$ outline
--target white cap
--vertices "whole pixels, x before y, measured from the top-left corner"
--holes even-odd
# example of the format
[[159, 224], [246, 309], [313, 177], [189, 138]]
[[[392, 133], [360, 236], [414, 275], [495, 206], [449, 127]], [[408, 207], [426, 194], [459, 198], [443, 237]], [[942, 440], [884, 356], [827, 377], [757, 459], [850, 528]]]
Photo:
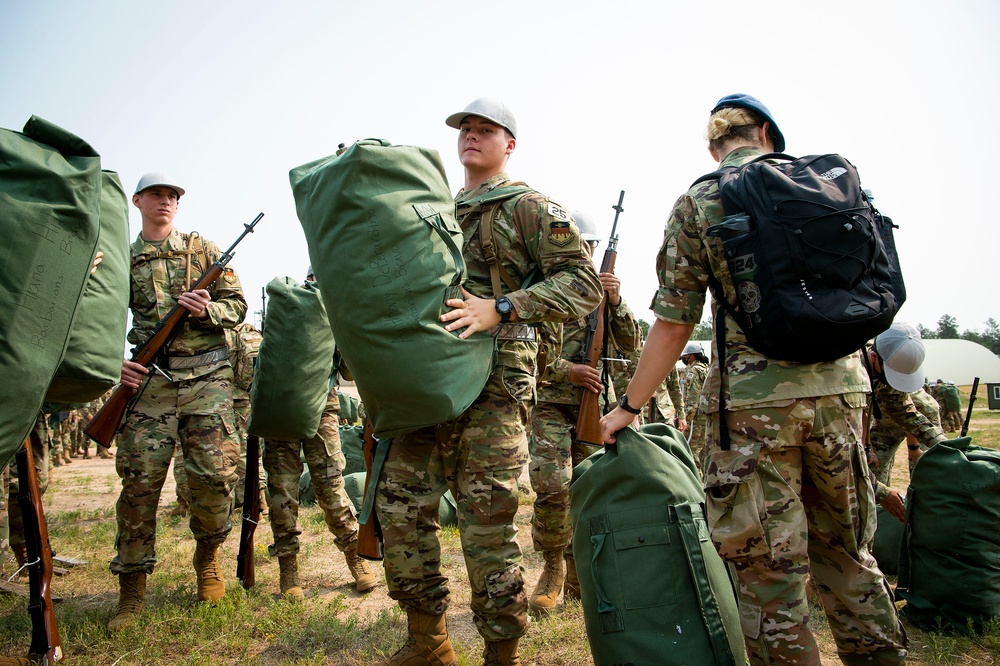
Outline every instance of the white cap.
[[698, 342], [691, 341], [687, 343], [682, 352], [681, 356], [692, 354], [696, 354], [705, 355], [704, 348], [702, 344]]
[[446, 119], [446, 124], [452, 128], [459, 129], [464, 118], [470, 115], [479, 116], [507, 129], [513, 137], [517, 137], [517, 124], [513, 113], [501, 102], [492, 98], [482, 97], [473, 101], [461, 111], [450, 115]]
[[923, 386], [924, 374], [921, 368], [925, 358], [925, 350], [919, 331], [911, 325], [895, 321], [890, 328], [876, 337], [874, 345], [876, 351], [882, 360], [883, 370], [889, 385], [898, 390], [909, 393], [919, 389]]
[[581, 237], [584, 241], [599, 241], [600, 237], [597, 234], [597, 225], [593, 218], [588, 214], [581, 211], [573, 211], [571, 215], [580, 231]]
[[151, 172], [144, 175], [139, 181], [134, 194], [138, 194], [144, 190], [156, 186], [164, 186], [169, 187], [175, 190], [179, 197], [184, 195], [185, 191], [175, 180], [164, 173], [160, 172]]

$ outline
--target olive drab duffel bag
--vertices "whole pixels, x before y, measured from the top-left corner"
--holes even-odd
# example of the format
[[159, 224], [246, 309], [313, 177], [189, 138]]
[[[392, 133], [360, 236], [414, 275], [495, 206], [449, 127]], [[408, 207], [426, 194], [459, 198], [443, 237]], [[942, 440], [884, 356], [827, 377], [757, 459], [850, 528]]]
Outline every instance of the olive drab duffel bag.
[[0, 391], [0, 466], [7, 464], [27, 437], [66, 349], [74, 319], [89, 276], [89, 269], [98, 246], [102, 189], [101, 161], [97, 152], [82, 139], [34, 115], [20, 132], [0, 128], [0, 228], [4, 242], [0, 243]]
[[457, 296], [467, 273], [462, 253], [464, 235], [454, 216], [454, 204], [438, 152], [411, 146], [396, 146], [382, 140], [364, 140], [337, 154], [295, 168], [289, 173], [298, 216], [304, 230], [311, 259], [339, 349], [354, 378], [359, 393], [377, 437], [389, 438], [456, 418], [480, 395], [495, 362], [495, 339], [486, 333], [477, 333], [464, 340], [445, 330], [439, 316], [449, 310], [444, 300]]
[[972, 445], [970, 436], [937, 443], [923, 454], [913, 470], [906, 500], [906, 520], [901, 541], [897, 594], [907, 601], [901, 612], [910, 622], [926, 630], [941, 628], [954, 631], [979, 630], [989, 619], [1000, 618], [1000, 450]]
[[46, 401], [68, 403], [86, 403], [100, 397], [120, 380], [128, 318], [130, 287], [130, 252], [127, 198], [117, 173], [103, 170], [101, 195], [99, 251], [103, 253], [102, 263], [87, 282], [72, 328], [65, 354], [46, 395]]
[[904, 524], [879, 505], [877, 509], [877, 526], [871, 548], [871, 553], [875, 558], [879, 568], [885, 575], [897, 576], [899, 568], [899, 552], [904, 528]]
[[588, 639], [596, 666], [614, 666], [625, 664], [687, 665], [691, 664], [740, 665], [745, 663], [743, 639], [734, 589], [726, 567], [711, 542], [703, 508], [704, 495], [693, 457], [682, 433], [664, 424], [650, 424], [637, 431], [628, 427], [616, 433], [617, 443], [592, 455], [575, 468], [570, 489], [574, 557], [579, 578]]
[[300, 284], [290, 277], [272, 279], [266, 287], [268, 302], [262, 340], [258, 349], [256, 366], [250, 393], [251, 409], [247, 432], [267, 439], [290, 441], [312, 438], [318, 431], [322, 415], [326, 407], [335, 345], [319, 290], [313, 283]]

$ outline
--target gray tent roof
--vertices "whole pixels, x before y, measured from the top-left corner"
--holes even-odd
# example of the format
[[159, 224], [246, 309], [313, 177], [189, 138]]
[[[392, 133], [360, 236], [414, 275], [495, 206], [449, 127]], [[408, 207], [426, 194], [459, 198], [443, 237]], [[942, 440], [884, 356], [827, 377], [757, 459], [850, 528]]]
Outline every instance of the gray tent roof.
[[958, 339], [925, 339], [926, 358], [924, 364], [924, 373], [931, 384], [939, 379], [959, 385], [971, 385], [975, 376], [979, 376], [981, 383], [1000, 383], [1000, 358], [982, 345], [971, 341]]

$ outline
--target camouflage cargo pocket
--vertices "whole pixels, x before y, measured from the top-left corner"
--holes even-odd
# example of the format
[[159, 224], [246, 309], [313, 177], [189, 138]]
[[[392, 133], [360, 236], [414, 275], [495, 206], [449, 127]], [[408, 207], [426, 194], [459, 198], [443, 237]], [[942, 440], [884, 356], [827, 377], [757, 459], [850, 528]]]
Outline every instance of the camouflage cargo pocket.
[[712, 540], [721, 557], [728, 561], [738, 561], [770, 555], [770, 546], [767, 533], [760, 516], [764, 513], [764, 498], [760, 480], [756, 475], [752, 475], [742, 483], [723, 485], [707, 489], [706, 498], [706, 512]]
[[502, 570], [485, 575], [485, 584], [487, 593], [490, 599], [507, 598], [513, 597], [520, 593], [523, 587], [523, 581], [520, 571], [519, 565], [515, 564]]

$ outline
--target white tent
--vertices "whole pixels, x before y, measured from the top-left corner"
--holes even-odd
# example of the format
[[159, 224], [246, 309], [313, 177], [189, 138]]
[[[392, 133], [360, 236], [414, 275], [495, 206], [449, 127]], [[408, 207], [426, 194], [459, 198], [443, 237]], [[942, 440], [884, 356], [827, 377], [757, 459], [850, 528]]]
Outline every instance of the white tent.
[[1000, 383], [1000, 358], [985, 347], [972, 341], [957, 339], [924, 339], [926, 356], [923, 368], [925, 376], [932, 384], [939, 379], [959, 385], [971, 385], [975, 376], [979, 376], [981, 384], [992, 383]]

